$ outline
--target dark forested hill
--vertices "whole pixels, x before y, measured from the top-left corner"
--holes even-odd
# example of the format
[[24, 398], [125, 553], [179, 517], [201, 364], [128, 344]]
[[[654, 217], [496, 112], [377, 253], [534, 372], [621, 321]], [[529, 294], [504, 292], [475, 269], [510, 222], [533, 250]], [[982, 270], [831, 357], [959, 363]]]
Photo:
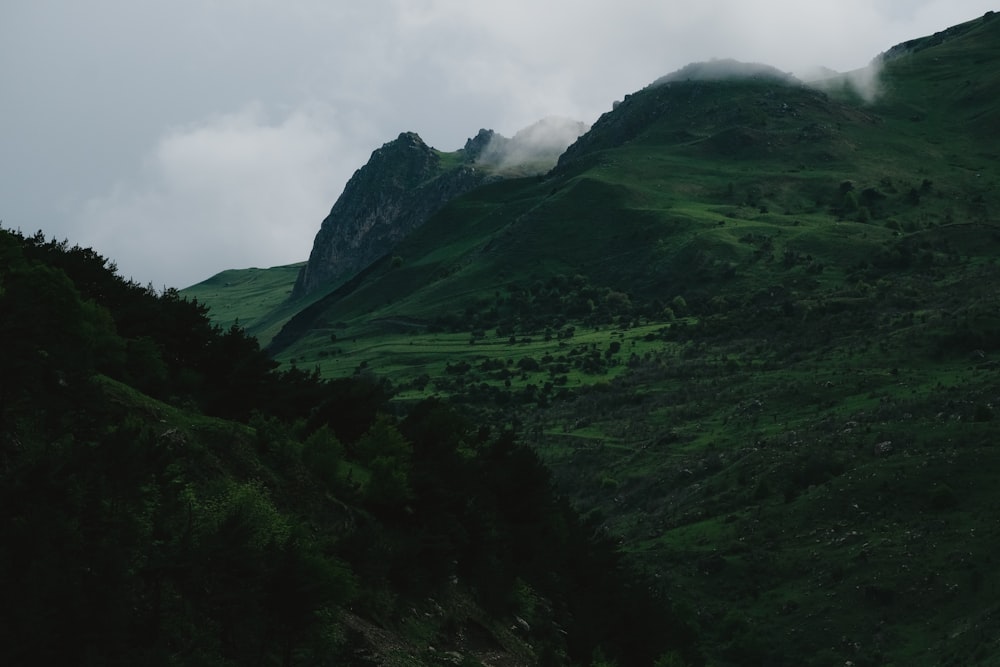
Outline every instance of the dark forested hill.
[[699, 663], [694, 632], [646, 582], [631, 571], [598, 526], [580, 519], [552, 488], [550, 474], [512, 430], [472, 422], [449, 405], [430, 399], [403, 411], [390, 404], [392, 386], [371, 376], [328, 380], [294, 369], [282, 371], [237, 326], [225, 331], [212, 326], [200, 304], [123, 281], [109, 261], [90, 250], [0, 229], [0, 591], [0, 661], [4, 664], [162, 665], [587, 664], [598, 656], [624, 664]]

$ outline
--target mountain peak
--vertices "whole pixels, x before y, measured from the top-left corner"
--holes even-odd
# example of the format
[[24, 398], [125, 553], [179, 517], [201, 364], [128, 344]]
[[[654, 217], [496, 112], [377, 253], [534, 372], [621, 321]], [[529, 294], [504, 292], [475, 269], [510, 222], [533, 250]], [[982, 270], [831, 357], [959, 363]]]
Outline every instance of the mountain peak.
[[799, 83], [798, 79], [792, 75], [766, 64], [745, 62], [732, 59], [713, 59], [709, 61], [693, 62], [672, 73], [665, 75], [654, 81], [650, 86], [656, 86], [677, 81], [717, 81], [746, 79], [759, 80], [768, 80], [785, 83]]
[[294, 298], [305, 296], [358, 272], [383, 255], [449, 200], [487, 181], [491, 176], [464, 166], [448, 168], [443, 166], [440, 153], [425, 143], [417, 133], [407, 131], [373, 151], [368, 162], [354, 173], [317, 233], [308, 262], [301, 270], [292, 293]]
[[480, 129], [476, 136], [468, 139], [462, 149], [468, 162], [472, 162], [479, 158], [496, 137], [500, 136], [491, 129]]
[[391, 143], [398, 143], [408, 147], [419, 148], [426, 147], [425, 143], [420, 136], [415, 132], [409, 131], [405, 131], [400, 133], [395, 142], [388, 142]]

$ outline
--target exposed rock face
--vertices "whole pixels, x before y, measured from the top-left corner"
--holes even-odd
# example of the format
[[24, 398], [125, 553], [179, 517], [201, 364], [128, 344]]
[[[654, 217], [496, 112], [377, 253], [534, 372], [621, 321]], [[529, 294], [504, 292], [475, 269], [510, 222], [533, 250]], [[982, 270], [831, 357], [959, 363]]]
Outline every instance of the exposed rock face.
[[296, 299], [350, 278], [390, 251], [394, 246], [452, 199], [488, 182], [514, 176], [543, 173], [551, 169], [564, 149], [589, 128], [586, 124], [562, 118], [546, 118], [520, 131], [510, 139], [483, 128], [458, 151], [446, 155], [448, 167], [442, 166], [441, 153], [426, 145], [416, 133], [405, 132], [373, 152], [367, 164], [355, 172], [317, 233], [308, 262], [299, 273], [292, 295]]
[[[492, 179], [487, 173], [468, 164], [446, 170], [442, 168], [439, 153], [425, 144], [416, 133], [405, 132], [372, 153], [368, 163], [352, 176], [318, 232], [307, 264], [299, 274], [291, 297], [300, 298], [334, 281], [352, 276], [388, 252], [396, 244], [450, 200]], [[492, 132], [481, 131], [480, 142], [487, 141]]]
[[491, 129], [480, 129], [476, 136], [467, 140], [463, 150], [466, 161], [473, 162], [477, 160], [490, 145], [496, 141], [506, 142], [507, 139], [497, 134]]

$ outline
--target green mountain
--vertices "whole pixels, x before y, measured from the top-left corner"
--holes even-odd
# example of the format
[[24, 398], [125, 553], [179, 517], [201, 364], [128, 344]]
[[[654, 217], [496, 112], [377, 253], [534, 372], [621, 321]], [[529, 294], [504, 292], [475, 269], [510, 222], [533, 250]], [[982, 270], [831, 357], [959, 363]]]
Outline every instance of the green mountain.
[[305, 296], [332, 282], [352, 276], [385, 253], [449, 200], [490, 180], [489, 174], [466, 164], [452, 165], [443, 160], [441, 154], [428, 146], [415, 133], [402, 133], [398, 138], [375, 151], [366, 165], [355, 173], [321, 227], [308, 261], [301, 271], [293, 292], [294, 297]]
[[301, 263], [267, 269], [254, 268], [225, 270], [200, 283], [182, 290], [184, 297], [210, 306], [213, 323], [224, 329], [238, 324], [264, 344], [271, 340], [289, 318], [301, 309], [309, 300], [291, 300], [293, 287], [305, 264]]
[[[841, 284], [863, 263], [886, 253], [907, 252], [913, 235], [951, 224], [988, 221], [994, 139], [985, 129], [996, 120], [994, 22], [988, 17], [937, 36], [892, 50], [880, 70], [878, 102], [866, 105], [848, 89], [828, 94], [762, 67], [740, 76], [718, 75], [734, 68], [726, 61], [678, 73], [625, 98], [564, 153], [557, 168], [544, 177], [513, 180], [477, 190], [451, 203], [386, 257], [290, 322], [272, 347], [285, 357], [314, 348], [334, 324], [366, 330], [374, 323], [407, 322], [409, 327], [476, 315], [463, 325], [466, 330], [493, 326], [502, 309], [495, 292], [520, 291], [556, 278], [582, 276], [588, 285], [627, 294], [633, 307], [652, 317], [678, 295], [697, 311], [714, 300], [769, 289], [775, 281], [769, 259], [808, 271], [796, 287], [801, 296]], [[532, 332], [540, 322], [529, 321], [518, 328]]]
[[525, 436], [553, 472], [560, 489], [614, 535], [631, 561], [662, 584], [665, 595], [692, 614], [712, 665], [989, 664], [998, 650], [993, 555], [1000, 539], [993, 518], [998, 361], [1000, 154], [1000, 20], [987, 16], [887, 50], [867, 69], [807, 85], [770, 68], [721, 61], [688, 67], [624, 98], [564, 153], [551, 173], [485, 185], [451, 201], [379, 260], [291, 318], [269, 347], [278, 360], [336, 376], [375, 374], [392, 381], [399, 406], [432, 394], [460, 404], [483, 423], [509, 423]]
[[402, 411], [432, 395], [457, 406], [480, 424], [506, 424], [532, 446], [576, 508], [613, 536], [630, 565], [640, 568], [695, 627], [710, 665], [989, 665], [1000, 648], [994, 558], [1000, 539], [994, 518], [1000, 325], [1000, 169], [1000, 18], [986, 16], [889, 49], [865, 69], [805, 84], [766, 66], [720, 61], [690, 66], [620, 100], [544, 174], [490, 183], [454, 198], [380, 257], [293, 315], [271, 341], [268, 351], [288, 368], [314, 368], [324, 377], [378, 377], [392, 385], [394, 406]]

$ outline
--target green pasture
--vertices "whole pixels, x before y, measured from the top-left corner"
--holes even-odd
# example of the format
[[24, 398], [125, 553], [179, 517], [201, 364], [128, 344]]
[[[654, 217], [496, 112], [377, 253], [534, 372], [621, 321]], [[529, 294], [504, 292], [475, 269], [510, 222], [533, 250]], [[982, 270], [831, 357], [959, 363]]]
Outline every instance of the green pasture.
[[235, 324], [240, 325], [265, 344], [272, 338], [286, 321], [307, 303], [289, 301], [296, 278], [304, 262], [265, 269], [254, 268], [226, 270], [202, 282], [182, 290], [181, 294], [187, 298], [194, 299], [209, 307], [209, 316], [214, 324], [226, 329]]

